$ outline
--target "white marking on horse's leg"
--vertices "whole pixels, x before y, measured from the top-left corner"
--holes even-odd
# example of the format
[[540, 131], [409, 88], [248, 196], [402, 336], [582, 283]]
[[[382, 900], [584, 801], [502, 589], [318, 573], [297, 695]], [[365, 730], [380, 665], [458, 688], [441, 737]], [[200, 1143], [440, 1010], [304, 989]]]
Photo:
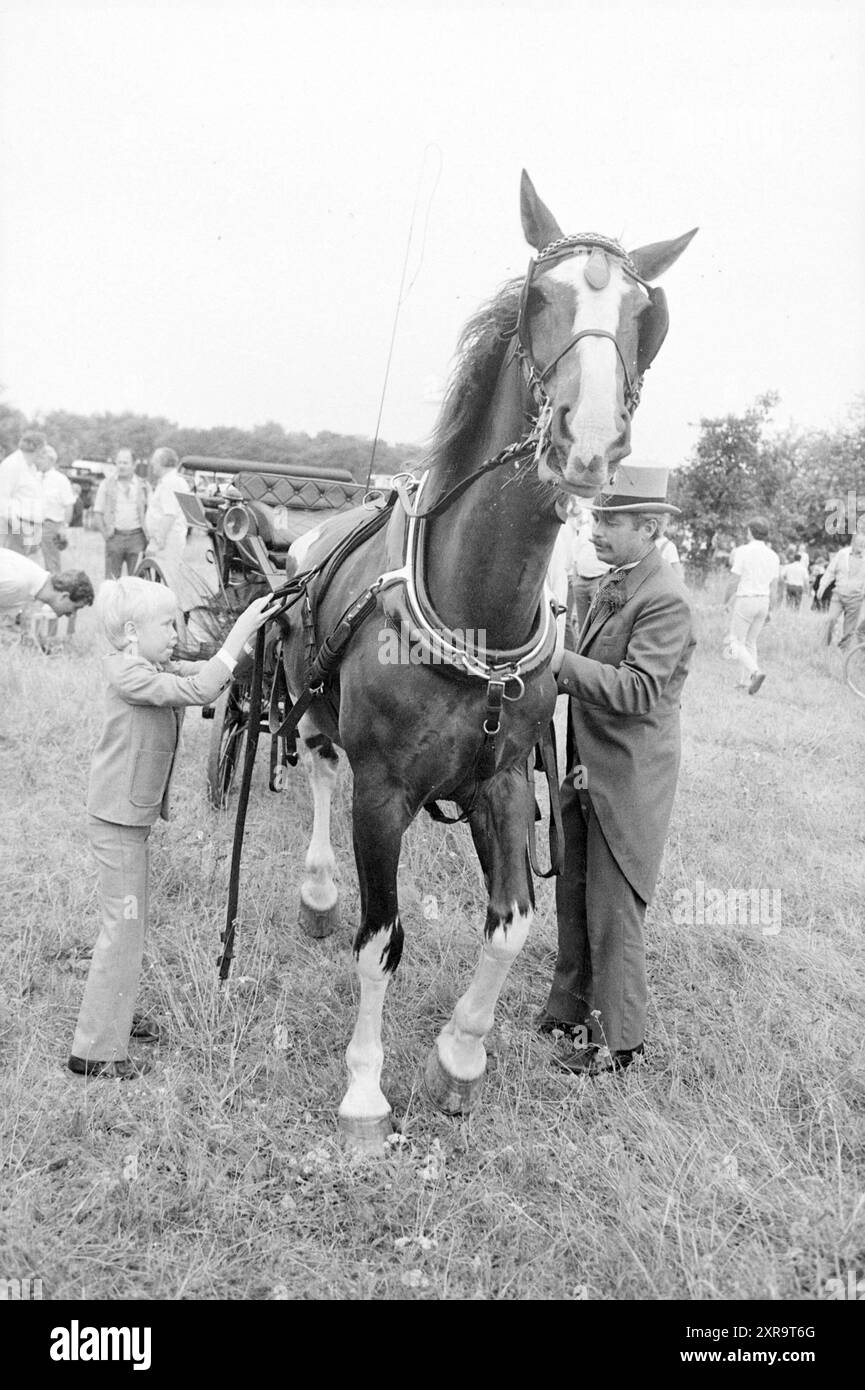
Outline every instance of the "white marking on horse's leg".
[[440, 1060], [448, 1074], [458, 1080], [473, 1080], [482, 1076], [486, 1066], [486, 1055], [483, 1040], [493, 1024], [495, 1007], [509, 970], [526, 941], [534, 914], [531, 908], [523, 916], [514, 903], [512, 920], [508, 923], [500, 922], [491, 935], [485, 937], [478, 966], [469, 988], [456, 1004], [451, 1018], [439, 1034], [436, 1044]]
[[338, 774], [338, 764], [335, 758], [324, 758], [317, 749], [309, 749], [303, 739], [316, 735], [315, 726], [310, 723], [305, 729], [301, 719], [300, 729], [302, 754], [313, 797], [313, 832], [305, 859], [305, 872], [300, 891], [302, 902], [315, 912], [327, 912], [336, 905], [338, 894], [334, 880], [335, 860], [330, 837], [331, 802]]
[[372, 1123], [389, 1115], [391, 1109], [380, 1087], [380, 1079], [384, 1053], [381, 1039], [382, 1015], [385, 994], [391, 973], [386, 967], [388, 949], [396, 923], [374, 933], [357, 953], [357, 968], [360, 984], [360, 1000], [356, 1025], [345, 1055], [351, 1083], [338, 1109], [341, 1121], [358, 1122]]

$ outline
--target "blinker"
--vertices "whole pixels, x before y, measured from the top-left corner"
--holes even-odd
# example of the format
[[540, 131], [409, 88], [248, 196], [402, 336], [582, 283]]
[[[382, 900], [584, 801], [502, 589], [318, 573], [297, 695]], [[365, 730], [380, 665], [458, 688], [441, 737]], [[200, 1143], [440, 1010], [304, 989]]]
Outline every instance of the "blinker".
[[584, 276], [590, 287], [596, 290], [601, 290], [608, 285], [610, 277], [609, 263], [606, 254], [598, 247], [594, 247], [584, 267]]

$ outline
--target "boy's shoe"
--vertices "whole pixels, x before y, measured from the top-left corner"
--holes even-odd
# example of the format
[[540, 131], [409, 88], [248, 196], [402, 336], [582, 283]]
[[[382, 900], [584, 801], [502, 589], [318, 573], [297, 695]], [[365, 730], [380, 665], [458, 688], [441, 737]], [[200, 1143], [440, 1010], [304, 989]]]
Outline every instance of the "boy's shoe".
[[749, 695], [753, 695], [757, 693], [762, 685], [766, 678], [766, 674], [758, 669], [752, 676], [748, 688]]
[[161, 1030], [159, 1024], [143, 1013], [138, 1012], [133, 1015], [130, 1036], [140, 1042], [149, 1044], [160, 1042]]
[[111, 1061], [102, 1061], [91, 1059], [83, 1059], [70, 1054], [67, 1065], [74, 1074], [94, 1078], [125, 1080], [137, 1079], [151, 1068], [149, 1062], [135, 1062], [130, 1059], [122, 1059]]

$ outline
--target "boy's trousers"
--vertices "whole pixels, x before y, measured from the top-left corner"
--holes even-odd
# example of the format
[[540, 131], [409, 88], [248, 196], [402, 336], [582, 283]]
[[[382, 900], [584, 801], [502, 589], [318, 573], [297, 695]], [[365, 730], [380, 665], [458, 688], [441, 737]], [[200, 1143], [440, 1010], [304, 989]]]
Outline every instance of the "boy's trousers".
[[141, 969], [148, 908], [151, 827], [117, 825], [88, 816], [88, 835], [98, 866], [102, 926], [96, 942], [72, 1046], [72, 1055], [87, 1060], [113, 1061], [126, 1058]]

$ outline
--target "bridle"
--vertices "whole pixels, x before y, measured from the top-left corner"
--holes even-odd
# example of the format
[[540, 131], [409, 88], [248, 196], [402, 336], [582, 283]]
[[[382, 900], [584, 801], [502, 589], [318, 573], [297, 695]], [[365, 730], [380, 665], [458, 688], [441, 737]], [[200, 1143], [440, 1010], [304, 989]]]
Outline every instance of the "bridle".
[[542, 371], [534, 359], [528, 326], [528, 302], [534, 276], [538, 267], [551, 262], [569, 258], [574, 251], [586, 248], [597, 248], [619, 261], [624, 272], [647, 291], [651, 304], [656, 305], [656, 291], [640, 275], [620, 243], [595, 232], [560, 238], [547, 245], [530, 260], [521, 295], [514, 337], [513, 357], [520, 363], [527, 386], [538, 407], [540, 419], [551, 417], [551, 404], [545, 385], [558, 363], [585, 337], [602, 337], [612, 341], [622, 366], [624, 378], [624, 404], [628, 416], [632, 417], [639, 403], [645, 366], [632, 375], [615, 335], [607, 330], [588, 328], [576, 333]]
[[[628, 417], [632, 417], [639, 403], [644, 375], [658, 351], [666, 334], [669, 320], [664, 291], [643, 279], [619, 241], [594, 233], [585, 233], [560, 238], [548, 244], [531, 259], [522, 289], [515, 326], [501, 336], [513, 339], [508, 361], [518, 363], [538, 412], [530, 421], [530, 431], [461, 480], [423, 513], [416, 512], [410, 491], [414, 476], [410, 473], [394, 475], [392, 483], [408, 516], [415, 518], [430, 518], [441, 514], [478, 478], [508, 462], [518, 466], [526, 455], [533, 451], [537, 463], [549, 451], [552, 441], [552, 405], [545, 384], [558, 363], [584, 337], [602, 337], [612, 340], [622, 365], [624, 376], [624, 403]], [[542, 371], [534, 360], [528, 325], [528, 301], [536, 268], [567, 257], [582, 248], [597, 248], [619, 261], [625, 273], [648, 293], [649, 307], [642, 315], [636, 369], [632, 374], [614, 334], [602, 329], [583, 329], [572, 337]]]

